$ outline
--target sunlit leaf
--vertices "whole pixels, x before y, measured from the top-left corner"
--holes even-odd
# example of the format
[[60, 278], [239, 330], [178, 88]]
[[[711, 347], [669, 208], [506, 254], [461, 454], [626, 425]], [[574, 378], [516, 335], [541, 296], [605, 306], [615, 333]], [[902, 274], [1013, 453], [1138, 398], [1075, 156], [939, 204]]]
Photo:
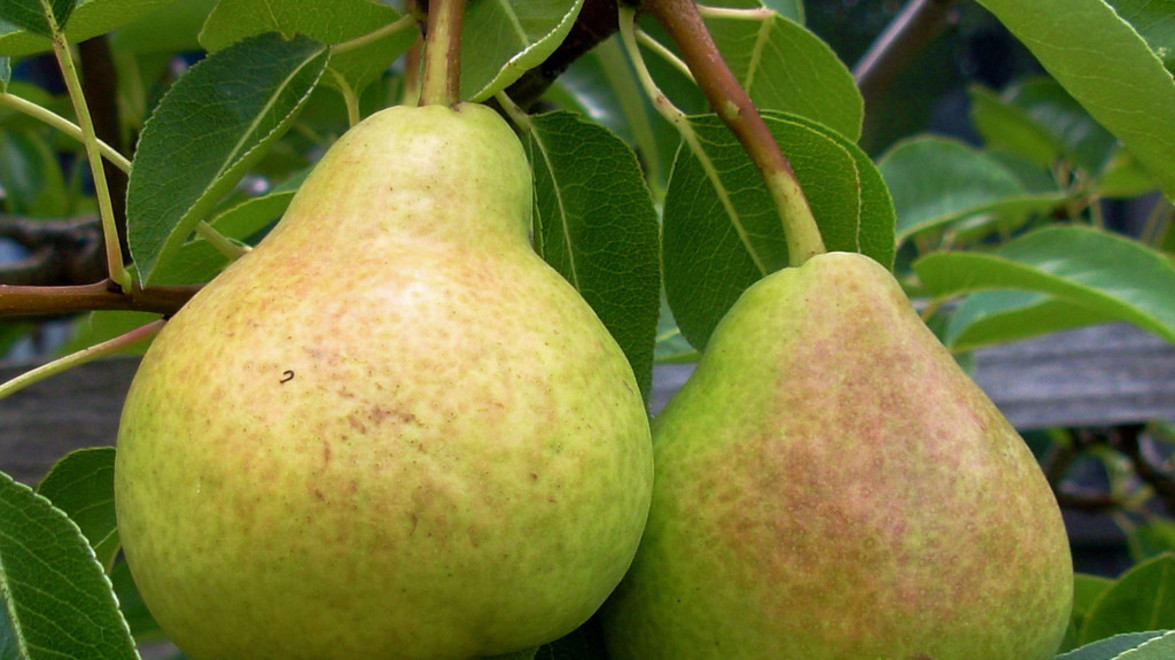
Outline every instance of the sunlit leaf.
[[327, 48], [303, 36], [287, 40], [274, 33], [249, 38], [213, 54], [188, 70], [163, 98], [142, 131], [129, 183], [127, 199], [128, 234], [131, 250], [143, 281], [153, 281], [157, 266], [181, 247], [195, 226], [240, 179], [249, 166], [265, 155], [265, 148], [284, 133], [312, 91], [326, 65]]
[[[990, 289], [1018, 290], [1054, 297], [1064, 303], [1083, 308], [1090, 319], [1127, 321], [1175, 343], [1175, 305], [1171, 304], [1171, 292], [1175, 290], [1175, 263], [1164, 255], [1128, 238], [1081, 226], [1050, 226], [1027, 234], [1008, 243], [991, 253], [963, 252], [935, 253], [918, 260], [913, 266], [928, 295], [944, 297]], [[1022, 297], [1017, 303], [1024, 306], [1039, 305], [1042, 298]], [[960, 335], [966, 331], [965, 327], [952, 329], [951, 334]]]
[[1141, 35], [1104, 0], [979, 0], [1030, 49], [1047, 71], [1105, 127], [1125, 143], [1134, 155], [1153, 172], [1166, 196], [1175, 199], [1175, 160], [1169, 156], [1175, 152], [1175, 79]]
[[573, 25], [584, 0], [503, 0], [498, 2], [470, 2], [463, 21], [460, 90], [460, 98], [475, 101], [484, 100], [513, 83], [529, 69], [543, 62], [561, 44]]

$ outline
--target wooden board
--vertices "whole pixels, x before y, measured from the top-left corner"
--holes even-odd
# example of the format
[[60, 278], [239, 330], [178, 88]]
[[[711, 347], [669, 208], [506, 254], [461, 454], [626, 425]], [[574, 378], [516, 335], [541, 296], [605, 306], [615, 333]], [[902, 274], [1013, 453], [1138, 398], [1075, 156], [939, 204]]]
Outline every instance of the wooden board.
[[[1022, 429], [1056, 426], [1101, 426], [1161, 419], [1175, 419], [1175, 347], [1160, 338], [1123, 324], [1093, 327], [979, 351], [976, 355], [975, 378], [1016, 426]], [[43, 381], [0, 402], [0, 469], [27, 483], [35, 483], [57, 459], [76, 447], [114, 445], [119, 411], [137, 361], [125, 358], [92, 363]], [[660, 365], [655, 370], [651, 409], [658, 412], [692, 372], [693, 365]], [[27, 366], [0, 366], [0, 380], [6, 380], [26, 370]]]

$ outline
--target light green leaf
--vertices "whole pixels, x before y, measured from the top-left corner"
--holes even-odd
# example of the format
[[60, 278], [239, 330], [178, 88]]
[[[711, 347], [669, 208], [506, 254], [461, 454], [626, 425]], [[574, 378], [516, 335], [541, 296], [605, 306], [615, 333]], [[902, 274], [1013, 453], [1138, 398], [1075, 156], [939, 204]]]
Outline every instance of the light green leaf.
[[785, 111], [820, 122], [854, 142], [860, 138], [863, 118], [863, 100], [851, 73], [834, 51], [822, 40], [799, 23], [768, 10], [755, 12], [726, 12], [707, 14], [706, 23], [720, 52], [758, 108]]
[[495, 2], [474, 2], [469, 4], [463, 21], [460, 90], [461, 99], [482, 101], [513, 83], [527, 71], [544, 61], [561, 43], [573, 26], [584, 0], [502, 0]]
[[119, 544], [114, 504], [113, 479], [114, 447], [100, 447], [82, 449], [71, 452], [55, 464], [51, 470], [37, 486], [37, 492], [51, 501], [53, 505], [64, 512], [77, 524], [95, 552], [97, 560], [105, 567], [112, 566]]
[[1060, 146], [1037, 121], [1030, 117], [1027, 111], [986, 87], [973, 84], [968, 90], [972, 124], [983, 139], [985, 148], [1003, 150], [1016, 155], [1038, 166], [1046, 167], [1055, 162], [1061, 151]]
[[1131, 24], [1144, 39], [1169, 70], [1175, 70], [1175, 0], [1107, 0], [1122, 18]]
[[[76, 43], [107, 32], [172, 3], [177, 0], [77, 0], [76, 4], [70, 0], [52, 0], [57, 10], [71, 9], [65, 29], [67, 42]], [[4, 10], [22, 4], [39, 4], [42, 0], [3, 0], [0, 4], [0, 55], [18, 56], [52, 49], [46, 31], [24, 29], [5, 21]]]
[[968, 295], [952, 312], [943, 335], [943, 341], [956, 352], [968, 351], [990, 345], [1013, 342], [1069, 329], [1115, 321], [1118, 317], [1111, 311], [1088, 307], [1049, 295], [1026, 291], [1000, 289], [980, 291]]
[[88, 660], [123, 660], [138, 658], [128, 629], [118, 609], [110, 583], [81, 531], [66, 515], [28, 487], [0, 472], [0, 638], [0, 654], [16, 660], [47, 660], [65, 658], [84, 658]]
[[1169, 631], [1161, 636], [1143, 643], [1136, 648], [1125, 652], [1115, 658], [1115, 660], [1169, 660], [1175, 656], [1175, 631]]
[[917, 233], [980, 214], [1023, 214], [1045, 211], [1064, 199], [1063, 193], [1029, 194], [1015, 175], [999, 161], [956, 140], [931, 136], [923, 136], [899, 142], [879, 160], [878, 166], [888, 186], [897, 216], [897, 235], [900, 242]]
[[1104, 591], [1090, 607], [1078, 638], [1078, 643], [1085, 644], [1121, 633], [1175, 629], [1175, 556], [1164, 554], [1148, 561], [1137, 564], [1119, 578], [1114, 585]]
[[[254, 0], [221, 0], [209, 16], [200, 34], [200, 44], [211, 52], [216, 52], [244, 38], [268, 32], [278, 32], [287, 38], [302, 34], [322, 44], [335, 45], [372, 34], [400, 19], [402, 15], [390, 6], [373, 0], [268, 0], [261, 4]], [[407, 22], [402, 28], [375, 38], [361, 47], [332, 55], [328, 67], [343, 76], [354, 90], [360, 90], [386, 70], [395, 59], [408, 50], [419, 35], [415, 23]], [[333, 83], [333, 76], [327, 76], [323, 82]]]
[[[684, 336], [696, 347], [703, 348], [719, 319], [747, 286], [789, 263], [781, 221], [756, 169], [731, 133], [714, 114], [689, 118], [711, 166], [707, 167], [687, 149], [680, 149], [666, 196], [663, 217], [663, 250], [665, 285], [670, 307]], [[894, 256], [893, 207], [880, 174], [861, 150], [838, 133], [803, 117], [765, 110], [763, 118], [788, 157], [807, 198], [828, 249], [863, 252], [889, 268]]]
[[208, 56], [182, 76], [162, 99], [143, 129], [128, 185], [127, 204], [129, 244], [143, 282], [152, 282], [157, 268], [179, 249], [196, 225], [245, 173], [288, 128], [320, 78], [328, 57], [326, 47], [302, 36], [287, 41], [273, 33], [250, 38]]
[[1171, 292], [1175, 290], [1175, 264], [1166, 256], [1130, 239], [1090, 228], [1075, 226], [1051, 226], [1027, 234], [1006, 244], [991, 254], [963, 252], [930, 254], [916, 262], [913, 267], [929, 295], [944, 297], [985, 289], [1013, 289], [1045, 294], [1084, 308], [1101, 318], [1129, 322], [1175, 342], [1175, 305], [1171, 305]]
[[[1150, 642], [1170, 635], [1169, 631], [1153, 631], [1149, 632], [1139, 632], [1125, 633], [1090, 643], [1070, 652], [1057, 656], [1054, 660], [1142, 660], [1143, 657], [1125, 655], [1143, 647]], [[1162, 656], [1152, 660], [1162, 660], [1168, 656]]]
[[1175, 200], [1175, 160], [1169, 156], [1175, 152], [1175, 80], [1144, 39], [1103, 0], [979, 0], [1030, 49], [1047, 71], [1105, 127], [1118, 137], [1155, 174], [1165, 195]]
[[657, 214], [633, 150], [605, 128], [569, 112], [559, 111], [532, 117], [525, 144], [535, 175], [535, 247], [539, 254], [579, 290], [621, 346], [630, 361], [646, 401], [651, 387], [653, 352], [660, 300], [659, 233]]

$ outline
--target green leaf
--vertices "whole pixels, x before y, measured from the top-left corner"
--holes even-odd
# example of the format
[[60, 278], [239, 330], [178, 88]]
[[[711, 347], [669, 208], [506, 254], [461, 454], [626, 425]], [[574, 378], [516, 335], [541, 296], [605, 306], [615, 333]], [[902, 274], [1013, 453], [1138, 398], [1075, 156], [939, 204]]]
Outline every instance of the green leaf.
[[119, 557], [110, 572], [110, 578], [122, 612], [133, 637], [139, 643], [165, 640], [166, 636], [147, 608], [135, 583], [124, 558]]
[[721, 12], [707, 15], [706, 23], [720, 52], [758, 108], [785, 111], [820, 122], [854, 142], [861, 137], [863, 117], [863, 100], [851, 73], [828, 44], [799, 23], [769, 10], [754, 12]]
[[[75, 7], [74, 0], [5, 0], [0, 6], [0, 21], [6, 21], [17, 27], [48, 38], [66, 26], [69, 16]], [[5, 27], [0, 24], [0, 32]]]
[[67, 215], [69, 198], [63, 173], [56, 156], [47, 140], [40, 133], [7, 131], [0, 127], [0, 188], [5, 192], [4, 201], [10, 214], [34, 217], [63, 217]]
[[1120, 577], [1113, 586], [1105, 590], [1090, 607], [1078, 638], [1078, 643], [1085, 644], [1121, 633], [1158, 630], [1169, 630], [1175, 627], [1175, 555], [1166, 554], [1136, 565]]
[[169, 54], [179, 51], [197, 51], [202, 49], [197, 36], [218, 0], [185, 0], [181, 2], [174, 2], [165, 8], [139, 18], [120, 27], [109, 35], [112, 51], [121, 54]]
[[119, 547], [114, 502], [113, 481], [114, 447], [109, 447], [79, 449], [68, 454], [54, 465], [37, 487], [37, 493], [47, 498], [77, 524], [95, 552], [97, 560], [105, 567], [111, 567]]
[[605, 128], [564, 110], [531, 117], [525, 145], [535, 174], [535, 246], [540, 255], [577, 288], [619, 343], [631, 363], [646, 401], [651, 387], [653, 352], [660, 300], [659, 231], [656, 212], [633, 150]]
[[110, 583], [80, 530], [67, 516], [29, 488], [0, 472], [0, 645], [2, 657], [23, 660], [47, 660], [57, 658], [84, 658], [88, 660], [134, 659], [138, 657], [128, 629], [119, 612]]
[[983, 139], [985, 147], [1003, 150], [1016, 155], [1038, 166], [1048, 166], [1056, 160], [1060, 151], [1059, 146], [1043, 127], [1030, 117], [1025, 109], [1018, 106], [988, 88], [973, 84], [968, 90], [970, 112], [972, 124]]
[[544, 101], [566, 109], [577, 111], [614, 132], [639, 153], [646, 180], [653, 189], [655, 198], [659, 198], [667, 180], [670, 166], [680, 138], [676, 130], [667, 122], [661, 120], [647, 97], [642, 91], [617, 37], [613, 36], [573, 62], [544, 95]]
[[1161, 636], [1143, 643], [1136, 648], [1125, 652], [1118, 656], [1115, 660], [1169, 660], [1175, 656], [1175, 631], [1169, 631]]
[[943, 334], [943, 341], [956, 352], [969, 351], [985, 346], [1017, 341], [1074, 328], [1115, 321], [1118, 317], [1109, 311], [1085, 306], [1044, 294], [1015, 290], [988, 290], [971, 293], [953, 310]]
[[272, 32], [242, 41], [211, 55], [187, 71], [162, 99], [143, 129], [128, 185], [127, 202], [129, 244], [143, 282], [152, 282], [157, 268], [179, 249], [195, 226], [265, 153], [266, 149], [285, 132], [319, 80], [329, 55], [325, 46], [301, 36], [286, 41]]
[[1137, 563], [1165, 553], [1175, 552], [1175, 523], [1162, 517], [1156, 516], [1150, 516], [1141, 523], [1132, 523], [1125, 527], [1128, 545], [1133, 560]]
[[11, 65], [10, 58], [5, 56], [0, 56], [0, 93], [5, 93], [11, 80]]
[[1036, 78], [1021, 82], [1007, 90], [1004, 95], [1008, 103], [1017, 108], [1045, 134], [1058, 152], [1078, 168], [1095, 175], [1103, 170], [1108, 159], [1116, 150], [1117, 142], [1113, 135], [1100, 125], [1057, 81], [1047, 78]]
[[999, 161], [956, 140], [932, 136], [923, 136], [899, 142], [879, 159], [878, 166], [888, 185], [897, 217], [897, 237], [902, 242], [917, 233], [981, 214], [1023, 214], [1046, 211], [1064, 199], [1063, 193], [1029, 194], [1014, 174]]
[[[1175, 343], [1175, 305], [1171, 305], [1171, 292], [1175, 290], [1175, 264], [1166, 256], [1130, 239], [1091, 228], [1076, 226], [1050, 226], [1030, 233], [1009, 242], [990, 254], [960, 252], [931, 254], [915, 262], [913, 267], [929, 296], [944, 297], [986, 289], [1012, 289], [1049, 295], [1067, 303], [1085, 308], [1094, 319], [1128, 321]], [[954, 328], [952, 334], [961, 335], [964, 328]]]
[[[1147, 656], [1135, 656], [1125, 655], [1139, 649], [1150, 642], [1170, 635], [1169, 631], [1152, 631], [1125, 633], [1094, 642], [1073, 651], [1057, 656], [1054, 660], [1143, 660]], [[1171, 656], [1158, 656], [1152, 660], [1161, 660]]]
[[[713, 168], [709, 169], [685, 147], [681, 148], [668, 186], [663, 215], [663, 250], [665, 287], [670, 307], [684, 336], [694, 346], [702, 349], [719, 319], [749, 285], [788, 264], [786, 245], [780, 219], [756, 169], [736, 139], [715, 115], [692, 116], [689, 121]], [[829, 250], [863, 252], [889, 268], [894, 256], [893, 207], [881, 175], [862, 151], [838, 133], [803, 117], [765, 110], [764, 119], [793, 166]]]
[[[211, 53], [220, 50], [244, 38], [270, 32], [278, 32], [287, 38], [302, 34], [322, 44], [335, 45], [373, 33], [400, 19], [403, 15], [391, 7], [373, 0], [268, 0], [261, 4], [254, 0], [221, 0], [209, 16], [200, 34], [200, 44]], [[394, 60], [409, 49], [419, 35], [415, 23], [409, 22], [403, 28], [378, 37], [360, 47], [332, 55], [328, 67], [345, 78], [352, 89], [359, 91], [386, 70]], [[334, 83], [333, 76], [327, 76], [323, 82]]]
[[1175, 0], [1108, 0], [1120, 17], [1130, 23], [1162, 61], [1169, 70], [1175, 70]]
[[[175, 2], [177, 0], [77, 0], [76, 4], [70, 0], [51, 0], [56, 10], [73, 11], [68, 14], [68, 22], [65, 26], [66, 41], [76, 43], [107, 32]], [[5, 10], [22, 5], [39, 5], [43, 0], [3, 0], [0, 4], [0, 55], [19, 56], [52, 49], [48, 38], [49, 32], [36, 29], [23, 29], [5, 15]], [[64, 22], [58, 18], [59, 26]]]
[[482, 101], [513, 83], [527, 71], [544, 61], [561, 44], [573, 26], [584, 0], [502, 0], [497, 2], [474, 2], [469, 4], [463, 20], [460, 95], [463, 100]]
[[1175, 81], [1144, 39], [1103, 0], [980, 0], [999, 20], [1029, 48], [1047, 71], [1105, 127], [1118, 137], [1156, 176], [1164, 193], [1170, 198], [1175, 198], [1175, 161], [1169, 157], [1175, 150]]

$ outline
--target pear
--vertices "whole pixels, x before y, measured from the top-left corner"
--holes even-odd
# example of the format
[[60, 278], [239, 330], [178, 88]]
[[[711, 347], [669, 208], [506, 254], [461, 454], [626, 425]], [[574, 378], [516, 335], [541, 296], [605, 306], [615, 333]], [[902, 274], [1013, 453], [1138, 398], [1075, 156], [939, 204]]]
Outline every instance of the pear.
[[622, 351], [577, 292], [533, 252], [529, 242], [533, 183], [524, 150], [507, 123], [483, 105], [386, 108], [359, 123], [326, 152], [269, 236], [199, 292], [171, 319], [149, 348], [128, 392], [119, 429], [115, 481], [119, 531], [131, 573], [149, 609], [164, 630], [192, 660], [466, 659], [535, 647], [573, 630], [598, 608], [629, 567], [645, 522], [652, 484], [650, 425], [634, 376]]
[[831, 252], [767, 276], [746, 290], [718, 325], [692, 377], [652, 423], [657, 474], [647, 528], [630, 572], [601, 612], [611, 659], [778, 659], [1027, 660], [1052, 658], [1065, 633], [1072, 600], [1072, 563], [1059, 507], [1031, 452], [1003, 416], [924, 325], [890, 272], [863, 255]]

